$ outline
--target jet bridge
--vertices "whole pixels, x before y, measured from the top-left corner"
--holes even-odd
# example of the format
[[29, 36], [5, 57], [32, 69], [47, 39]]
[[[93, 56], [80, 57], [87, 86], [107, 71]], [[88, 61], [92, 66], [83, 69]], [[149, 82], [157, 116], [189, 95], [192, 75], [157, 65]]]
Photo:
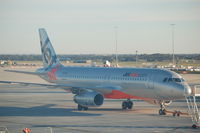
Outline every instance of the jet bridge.
[[191, 117], [193, 123], [192, 127], [195, 128], [200, 128], [200, 85], [196, 85], [190, 89], [192, 89], [192, 91], [190, 95], [185, 95], [188, 107], [188, 112]]

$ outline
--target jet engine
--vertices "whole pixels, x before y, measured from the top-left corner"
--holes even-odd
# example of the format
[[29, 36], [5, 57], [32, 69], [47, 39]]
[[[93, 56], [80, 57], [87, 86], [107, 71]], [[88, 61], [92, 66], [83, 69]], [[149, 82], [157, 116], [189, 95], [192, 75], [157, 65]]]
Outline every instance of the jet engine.
[[93, 92], [86, 92], [79, 94], [75, 95], [74, 98], [75, 103], [79, 104], [80, 105], [87, 107], [94, 107], [101, 106], [103, 104], [104, 98], [102, 94], [95, 92], [91, 91]]

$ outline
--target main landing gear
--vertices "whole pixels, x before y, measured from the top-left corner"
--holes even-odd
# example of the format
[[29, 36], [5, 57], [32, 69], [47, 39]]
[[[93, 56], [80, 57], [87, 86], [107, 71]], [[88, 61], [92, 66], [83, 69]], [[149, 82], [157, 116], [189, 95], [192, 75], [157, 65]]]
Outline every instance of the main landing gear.
[[159, 115], [166, 115], [166, 111], [165, 107], [164, 102], [161, 102], [160, 105], [161, 109], [159, 111]]
[[126, 100], [128, 101], [123, 101], [122, 104], [122, 109], [126, 110], [127, 109], [132, 109], [133, 105], [133, 102], [129, 99]]
[[88, 110], [88, 107], [84, 107], [84, 106], [78, 104], [78, 110], [80, 111], [84, 111]]

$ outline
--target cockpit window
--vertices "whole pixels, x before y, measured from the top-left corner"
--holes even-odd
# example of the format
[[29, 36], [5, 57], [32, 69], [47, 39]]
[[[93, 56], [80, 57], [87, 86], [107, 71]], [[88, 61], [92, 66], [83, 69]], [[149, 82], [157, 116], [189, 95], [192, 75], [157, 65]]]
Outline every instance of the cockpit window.
[[182, 77], [181, 80], [183, 83], [185, 81]]
[[169, 77], [168, 82], [173, 82], [173, 78], [170, 78]]
[[163, 82], [167, 82], [168, 78], [164, 78]]
[[184, 79], [182, 78], [164, 78], [163, 82], [184, 82]]
[[179, 78], [174, 78], [172, 79], [176, 82], [181, 82], [181, 79]]

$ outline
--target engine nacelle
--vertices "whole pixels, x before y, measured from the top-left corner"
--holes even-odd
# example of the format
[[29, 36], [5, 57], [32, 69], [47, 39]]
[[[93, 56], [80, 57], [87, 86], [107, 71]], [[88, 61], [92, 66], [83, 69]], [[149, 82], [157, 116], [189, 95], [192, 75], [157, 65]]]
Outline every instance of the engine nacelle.
[[104, 98], [102, 94], [95, 92], [85, 92], [78, 95], [75, 95], [74, 98], [75, 103], [76, 103], [83, 106], [88, 107], [92, 107], [101, 106], [103, 104]]

